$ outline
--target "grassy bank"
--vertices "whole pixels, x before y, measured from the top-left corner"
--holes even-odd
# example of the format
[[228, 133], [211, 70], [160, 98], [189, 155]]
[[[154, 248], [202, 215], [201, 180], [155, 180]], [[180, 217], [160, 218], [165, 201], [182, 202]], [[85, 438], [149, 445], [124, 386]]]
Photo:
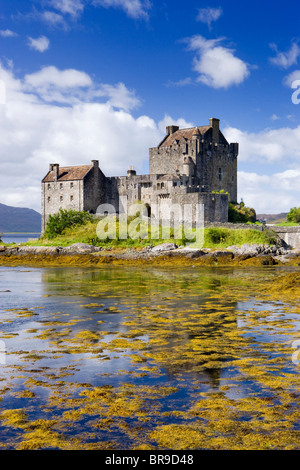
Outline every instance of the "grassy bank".
[[[191, 243], [191, 233], [181, 238], [176, 238], [177, 233], [171, 228], [168, 239], [164, 237], [160, 226], [159, 233], [152, 233], [152, 237], [131, 239], [129, 236], [127, 239], [118, 238], [101, 240], [97, 236], [97, 225], [100, 220], [93, 220], [81, 225], [65, 229], [62, 234], [50, 239], [43, 237], [37, 240], [26, 243], [26, 245], [35, 246], [60, 246], [64, 247], [76, 243], [85, 243], [106, 248], [141, 248], [151, 245], [155, 246], [164, 242], [173, 242], [180, 246], [185, 246]], [[198, 238], [201, 244], [205, 248], [212, 248], [214, 249], [225, 248], [232, 245], [240, 246], [244, 244], [275, 244], [277, 240], [276, 234], [270, 230], [260, 231], [249, 227], [249, 229], [232, 229], [217, 227], [219, 228], [204, 228], [204, 237]], [[119, 232], [119, 226], [117, 221], [117, 235]]]

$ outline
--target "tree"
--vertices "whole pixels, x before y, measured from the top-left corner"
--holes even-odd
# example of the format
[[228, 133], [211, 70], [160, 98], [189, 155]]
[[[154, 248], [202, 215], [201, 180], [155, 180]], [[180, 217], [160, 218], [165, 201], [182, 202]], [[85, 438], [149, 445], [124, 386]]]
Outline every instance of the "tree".
[[228, 210], [228, 221], [234, 223], [245, 223], [250, 222], [255, 223], [256, 221], [256, 213], [254, 209], [252, 208], [246, 207], [243, 201], [239, 204], [231, 202], [229, 203]]
[[77, 225], [82, 225], [89, 221], [93, 220], [93, 216], [88, 213], [89, 212], [82, 211], [68, 210], [60, 208], [59, 212], [53, 215], [50, 215], [47, 224], [44, 234], [45, 237], [49, 239], [55, 238], [56, 236], [61, 235], [66, 228], [73, 227]]
[[287, 221], [289, 222], [293, 222], [300, 223], [300, 208], [294, 207], [293, 208], [292, 207], [287, 215]]

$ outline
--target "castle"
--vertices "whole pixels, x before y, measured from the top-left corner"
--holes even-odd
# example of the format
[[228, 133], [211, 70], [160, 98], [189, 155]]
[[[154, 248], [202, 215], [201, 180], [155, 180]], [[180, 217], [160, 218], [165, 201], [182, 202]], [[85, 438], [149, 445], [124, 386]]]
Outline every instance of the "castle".
[[[126, 176], [106, 177], [100, 169], [98, 160], [94, 160], [88, 165], [61, 167], [57, 164], [51, 164], [48, 172], [42, 181], [42, 232], [44, 231], [49, 215], [58, 212], [60, 208], [87, 211], [95, 214], [100, 205], [106, 204], [109, 213], [111, 206], [117, 213], [124, 213], [130, 204], [140, 201], [147, 207], [147, 216], [158, 217], [161, 208], [161, 218], [169, 218], [168, 209], [175, 205], [182, 207], [189, 205], [193, 207], [202, 204], [204, 208], [204, 221], [209, 222], [226, 222], [228, 218], [228, 201], [237, 201], [237, 169], [238, 143], [228, 143], [219, 127], [219, 119], [211, 118], [208, 125], [183, 129], [173, 125], [166, 128], [166, 135], [156, 148], [149, 148], [149, 175], [138, 175], [131, 166]], [[195, 219], [197, 214], [193, 213], [191, 217]]]

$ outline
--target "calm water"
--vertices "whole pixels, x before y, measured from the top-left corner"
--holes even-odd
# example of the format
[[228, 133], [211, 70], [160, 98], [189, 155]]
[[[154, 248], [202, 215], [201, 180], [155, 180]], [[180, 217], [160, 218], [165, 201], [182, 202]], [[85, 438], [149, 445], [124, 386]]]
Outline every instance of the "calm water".
[[[284, 388], [294, 395], [300, 386], [295, 379], [299, 374], [299, 366], [293, 363], [291, 343], [299, 334], [299, 310], [282, 303], [263, 300], [252, 295], [251, 288], [278, 274], [274, 268], [189, 268], [180, 270], [151, 268], [47, 268], [41, 269], [0, 267], [0, 375], [1, 409], [11, 414], [16, 409], [17, 424], [5, 414], [0, 425], [0, 443], [7, 449], [38, 445], [44, 448], [63, 448], [67, 439], [69, 447], [78, 445], [73, 439], [79, 439], [81, 448], [95, 447], [128, 449], [151, 445], [158, 449], [167, 447], [160, 434], [150, 434], [167, 426], [200, 426], [198, 413], [199, 403], [216, 394], [224, 400], [224, 408], [230, 399], [245, 406], [246, 400], [266, 396], [278, 403], [282, 384], [274, 381], [289, 376]], [[49, 423], [43, 444], [36, 444], [30, 432], [37, 428], [39, 436], [44, 425]], [[212, 439], [219, 438], [220, 431], [216, 431]], [[247, 420], [243, 413], [237, 419]], [[281, 274], [292, 270], [282, 268]]]
[[5, 243], [17, 243], [15, 244], [22, 243], [26, 243], [29, 239], [33, 238], [37, 239], [39, 238], [41, 234], [39, 233], [5, 233], [1, 235], [1, 240]]

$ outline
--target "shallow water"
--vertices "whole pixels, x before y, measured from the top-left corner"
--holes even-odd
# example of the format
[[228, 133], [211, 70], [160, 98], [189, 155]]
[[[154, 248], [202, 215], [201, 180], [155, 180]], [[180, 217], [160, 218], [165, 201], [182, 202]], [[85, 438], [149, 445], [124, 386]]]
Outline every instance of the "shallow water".
[[0, 239], [5, 243], [14, 243], [18, 244], [21, 243], [25, 243], [29, 241], [29, 239], [37, 239], [39, 238], [41, 234], [39, 233], [2, 233]]
[[299, 339], [299, 305], [280, 302], [257, 295], [262, 284], [278, 275], [298, 269], [273, 267], [251, 268], [188, 268], [184, 269], [158, 268], [52, 268], [0, 267], [0, 402], [1, 408], [0, 447], [7, 449], [147, 449], [300, 448], [299, 429], [299, 365], [293, 361], [293, 341]]

